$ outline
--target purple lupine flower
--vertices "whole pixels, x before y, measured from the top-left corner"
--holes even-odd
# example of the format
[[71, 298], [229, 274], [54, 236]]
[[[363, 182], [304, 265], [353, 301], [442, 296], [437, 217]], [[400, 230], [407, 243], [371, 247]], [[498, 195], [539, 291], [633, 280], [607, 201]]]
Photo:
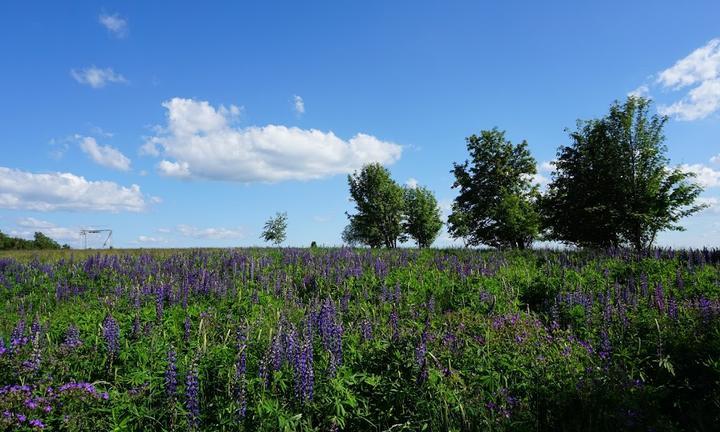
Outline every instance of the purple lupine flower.
[[29, 426], [40, 429], [44, 429], [45, 427], [45, 425], [41, 420], [37, 419], [33, 419], [28, 422]]
[[166, 395], [171, 402], [171, 404], [175, 400], [177, 393], [177, 380], [176, 353], [173, 347], [171, 346], [168, 352], [167, 357], [167, 365], [165, 373], [165, 391]]
[[399, 340], [398, 315], [397, 309], [393, 306], [389, 319], [390, 328], [391, 330], [391, 340], [395, 341]]
[[8, 349], [6, 347], [3, 337], [0, 337], [0, 357], [7, 353]]
[[280, 370], [282, 363], [282, 348], [280, 339], [279, 335], [275, 335], [272, 339], [268, 354], [268, 360], [271, 367], [274, 372]]
[[134, 316], [131, 334], [132, 339], [137, 339], [140, 337], [141, 329], [141, 321], [139, 313], [136, 313], [135, 318]]
[[662, 313], [665, 311], [665, 298], [662, 283], [658, 282], [657, 286], [656, 286], [654, 295], [655, 305], [659, 312]]
[[107, 349], [110, 356], [111, 362], [115, 358], [119, 351], [119, 343], [120, 331], [119, 326], [117, 322], [112, 315], [108, 314], [104, 321], [103, 326], [103, 336], [107, 345]]
[[372, 323], [367, 319], [363, 319], [360, 326], [361, 328], [361, 336], [363, 341], [368, 341], [372, 339]]
[[42, 330], [38, 315], [35, 315], [35, 317], [32, 323], [31, 327], [30, 340], [31, 342], [40, 337], [40, 334]]
[[28, 339], [25, 335], [25, 320], [21, 318], [16, 325], [13, 330], [10, 337], [10, 351], [15, 352], [19, 348], [23, 346], [28, 343]]
[[296, 397], [305, 402], [312, 400], [313, 396], [314, 382], [313, 345], [312, 347], [312, 334], [308, 332], [303, 339], [296, 354], [293, 364], [295, 379], [295, 393]]
[[76, 348], [82, 345], [82, 341], [80, 339], [79, 330], [74, 324], [70, 324], [68, 328], [65, 335], [64, 341], [62, 345], [65, 349], [71, 350]]
[[197, 358], [193, 358], [192, 362], [188, 371], [186, 378], [186, 398], [185, 403], [188, 414], [188, 422], [191, 429], [195, 430], [199, 427], [200, 421], [199, 390], [198, 363]]
[[416, 362], [420, 370], [420, 374], [418, 377], [418, 383], [423, 383], [427, 380], [428, 376], [428, 370], [426, 358], [427, 352], [428, 330], [427, 325], [421, 336], [420, 341], [417, 347], [415, 352], [416, 356]]
[[605, 360], [609, 360], [612, 349], [609, 336], [607, 331], [604, 327], [600, 333], [600, 348], [599, 355], [601, 359]]
[[160, 285], [156, 292], [156, 319], [158, 323], [162, 322], [164, 314], [164, 305], [165, 295], [164, 286]]
[[678, 311], [677, 302], [675, 298], [671, 296], [668, 302], [668, 315], [671, 319], [676, 320], [678, 317]]
[[33, 347], [31, 357], [29, 360], [23, 362], [22, 365], [24, 369], [30, 372], [34, 372], [38, 370], [40, 366], [41, 360], [41, 356], [40, 341], [38, 336], [32, 340], [32, 345]]
[[700, 296], [697, 302], [697, 308], [699, 311], [704, 324], [706, 324], [711, 320], [713, 312], [711, 303], [705, 296]]
[[238, 348], [237, 358], [235, 367], [234, 388], [234, 392], [238, 407], [237, 415], [241, 418], [245, 417], [247, 408], [246, 385], [246, 358], [247, 338], [245, 330], [240, 327], [237, 332]]
[[682, 272], [680, 268], [678, 268], [676, 274], [676, 285], [679, 291], [683, 292], [685, 287], [685, 283], [683, 277]]
[[328, 298], [323, 304], [318, 315], [318, 329], [320, 333], [324, 348], [330, 353], [330, 360], [328, 368], [328, 374], [333, 377], [337, 368], [341, 365], [343, 356], [342, 349], [342, 343], [343, 327], [336, 314], [333, 301]]
[[192, 325], [189, 315], [188, 317], [187, 314], [184, 320], [184, 331], [183, 338], [185, 343], [189, 343], [191, 335]]

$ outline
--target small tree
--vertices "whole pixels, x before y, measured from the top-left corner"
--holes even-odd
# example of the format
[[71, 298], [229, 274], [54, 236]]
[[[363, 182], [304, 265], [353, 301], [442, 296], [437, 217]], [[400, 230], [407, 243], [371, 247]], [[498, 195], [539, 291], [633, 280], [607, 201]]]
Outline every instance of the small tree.
[[33, 247], [37, 249], [59, 249], [62, 247], [56, 241], [41, 232], [35, 232], [34, 234]]
[[261, 236], [266, 242], [271, 242], [277, 246], [278, 246], [286, 239], [287, 219], [287, 212], [278, 212], [275, 216], [268, 219], [265, 224]]
[[691, 181], [693, 174], [670, 168], [665, 148], [663, 129], [668, 117], [649, 114], [651, 100], [639, 97], [630, 97], [623, 103], [615, 102], [606, 117], [578, 123], [577, 131], [569, 133], [573, 144], [559, 149], [555, 172], [542, 206], [549, 238], [581, 246], [602, 247], [631, 246], [637, 251], [651, 247], [658, 233], [664, 230], [683, 230], [679, 220], [705, 207], [694, 203], [703, 189]]
[[351, 240], [376, 248], [383, 246], [390, 248], [395, 248], [402, 234], [402, 222], [404, 206], [403, 189], [390, 176], [390, 172], [379, 163], [364, 165], [361, 171], [348, 176], [351, 199], [355, 202], [356, 214], [347, 214], [350, 222], [343, 235], [344, 241]]
[[404, 233], [414, 240], [419, 248], [425, 248], [430, 246], [436, 239], [442, 227], [441, 212], [436, 199], [432, 192], [424, 187], [407, 187], [404, 192], [405, 206], [405, 218], [403, 224]]
[[519, 144], [513, 144], [505, 138], [505, 132], [494, 128], [466, 138], [470, 160], [460, 164], [455, 163], [451, 172], [456, 176], [453, 188], [459, 189], [459, 195], [455, 198], [452, 208], [452, 214], [448, 217], [449, 232], [453, 238], [463, 238], [467, 246], [484, 244], [496, 247], [526, 248], [531, 245], [539, 230], [539, 218], [536, 208], [539, 187], [531, 181], [536, 173], [536, 163], [528, 150], [526, 140]]

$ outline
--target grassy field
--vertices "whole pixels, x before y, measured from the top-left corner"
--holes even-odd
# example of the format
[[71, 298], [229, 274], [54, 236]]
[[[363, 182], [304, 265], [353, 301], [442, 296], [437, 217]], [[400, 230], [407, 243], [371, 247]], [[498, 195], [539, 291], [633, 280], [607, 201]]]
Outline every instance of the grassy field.
[[458, 250], [244, 249], [15, 252], [0, 255], [0, 430], [314, 430], [318, 431], [453, 430], [716, 430], [720, 420], [720, 250], [686, 251], [657, 250], [640, 259], [622, 251], [603, 253], [556, 251], [499, 252]]

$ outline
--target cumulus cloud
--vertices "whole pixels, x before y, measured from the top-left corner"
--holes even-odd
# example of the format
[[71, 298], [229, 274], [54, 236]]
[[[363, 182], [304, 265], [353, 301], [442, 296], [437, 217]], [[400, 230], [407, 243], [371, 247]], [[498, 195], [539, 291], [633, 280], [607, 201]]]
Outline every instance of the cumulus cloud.
[[134, 184], [128, 187], [122, 186], [110, 181], [91, 181], [71, 173], [54, 172], [50, 173], [33, 173], [5, 167], [0, 167], [0, 208], [45, 211], [65, 210], [70, 211], [96, 211], [119, 212], [123, 211], [138, 212], [145, 210], [149, 201], [154, 202], [153, 198], [144, 196], [138, 185]]
[[54, 223], [30, 217], [17, 219], [16, 224], [17, 228], [9, 232], [11, 235], [29, 239], [33, 237], [35, 232], [41, 232], [47, 236], [59, 242], [73, 242], [79, 240], [79, 230], [72, 228], [58, 226]]
[[394, 143], [382, 141], [373, 136], [359, 133], [348, 140], [343, 140], [331, 132], [278, 125], [256, 126], [240, 128], [233, 125], [234, 118], [241, 112], [236, 106], [215, 108], [205, 101], [179, 98], [174, 98], [162, 104], [167, 110], [167, 125], [156, 130], [156, 134], [148, 138], [140, 153], [164, 157], [157, 167], [161, 174], [175, 177], [233, 181], [245, 183], [256, 182], [275, 182], [289, 180], [310, 180], [351, 172], [370, 162], [392, 164], [401, 157], [402, 147]]
[[711, 157], [710, 162], [713, 163], [720, 164], [720, 154]]
[[176, 227], [177, 232], [186, 237], [205, 239], [235, 239], [244, 237], [244, 233], [242, 229], [235, 229], [219, 227], [215, 228], [211, 227], [207, 228], [201, 228], [189, 225], [181, 224]]
[[157, 164], [157, 169], [161, 174], [169, 177], [186, 178], [190, 177], [189, 164], [186, 162], [172, 162], [167, 160], [163, 160]]
[[692, 121], [705, 118], [720, 109], [720, 39], [713, 39], [705, 45], [697, 49], [686, 57], [678, 61], [671, 67], [660, 72], [657, 76], [656, 83], [666, 89], [679, 90], [693, 86], [683, 98], [667, 106], [660, 106], [659, 110], [662, 114], [672, 116], [680, 120]]
[[128, 171], [130, 168], [131, 161], [116, 148], [108, 146], [99, 145], [93, 137], [87, 137], [76, 135], [75, 138], [79, 141], [81, 149], [85, 153], [94, 161], [100, 165], [110, 168], [122, 171]]
[[112, 15], [101, 14], [98, 19], [99, 23], [103, 25], [108, 31], [112, 35], [118, 38], [123, 38], [127, 35], [128, 29], [127, 20], [123, 18], [117, 13]]
[[293, 95], [294, 108], [295, 110], [298, 115], [300, 115], [304, 114], [305, 110], [304, 102], [302, 97], [297, 95]]
[[680, 169], [686, 172], [690, 172], [696, 175], [695, 181], [703, 187], [708, 188], [720, 187], [720, 170], [714, 170], [713, 168], [700, 164], [684, 164], [679, 167]]
[[120, 74], [114, 72], [112, 68], [101, 69], [94, 66], [79, 70], [75, 69], [71, 70], [71, 76], [79, 83], [87, 85], [93, 88], [101, 88], [110, 83], [127, 83], [127, 80]]
[[417, 179], [410, 177], [404, 184], [410, 188], [414, 189], [418, 187], [418, 183]]

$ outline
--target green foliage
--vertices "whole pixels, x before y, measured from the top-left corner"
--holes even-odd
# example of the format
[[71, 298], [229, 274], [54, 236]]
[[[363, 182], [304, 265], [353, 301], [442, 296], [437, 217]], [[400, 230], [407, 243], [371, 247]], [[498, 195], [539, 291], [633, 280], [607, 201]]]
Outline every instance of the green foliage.
[[430, 246], [438, 236], [442, 226], [441, 212], [436, 199], [432, 192], [424, 187], [406, 187], [404, 193], [405, 205], [403, 227], [404, 233], [414, 240], [420, 248], [425, 248]]
[[452, 207], [452, 213], [448, 219], [449, 231], [453, 238], [462, 238], [469, 245], [478, 245], [483, 244], [501, 248], [525, 248], [531, 245], [538, 232], [539, 226], [539, 217], [536, 211], [536, 201], [538, 196], [537, 185], [532, 184], [532, 178], [536, 171], [536, 164], [529, 151], [525, 141], [515, 145], [505, 138], [505, 132], [495, 129], [481, 131], [480, 136], [472, 135], [466, 139], [470, 160], [460, 164], [454, 163], [452, 172], [456, 178], [452, 188], [460, 189]]
[[677, 168], [669, 169], [663, 132], [667, 118], [649, 114], [651, 100], [630, 96], [624, 103], [615, 102], [606, 116], [600, 119], [578, 122], [577, 130], [570, 133], [572, 145], [559, 148], [555, 174], [542, 204], [544, 223], [548, 230], [548, 238], [582, 246], [598, 247], [632, 246], [637, 251], [651, 247], [658, 233], [665, 230], [683, 230], [678, 221], [704, 208], [694, 203], [702, 189], [691, 181], [693, 175]]
[[22, 249], [33, 250], [65, 249], [69, 249], [68, 245], [61, 246], [58, 243], [41, 232], [34, 232], [34, 240], [26, 240], [21, 238], [11, 237], [5, 234], [0, 231], [0, 250], [24, 250]]
[[283, 212], [282, 213], [278, 212], [275, 216], [268, 219], [265, 224], [260, 237], [267, 242], [271, 242], [277, 246], [283, 243], [286, 239], [287, 221], [287, 213]]
[[[186, 377], [194, 358], [198, 359], [200, 431], [439, 430], [466, 431], [609, 430], [713, 430], [720, 419], [720, 314], [720, 251], [654, 251], [654, 257], [623, 254], [610, 256], [592, 252], [425, 250], [379, 251], [271, 249], [270, 250], [156, 251], [152, 255], [100, 254], [49, 252], [23, 263], [7, 258], [0, 262], [0, 334], [0, 411], [42, 419], [48, 430], [188, 431]], [[297, 395], [289, 328], [302, 340], [310, 323], [314, 362], [314, 397], [303, 402]], [[335, 305], [335, 321], [341, 324], [342, 363], [329, 373], [332, 358], [322, 334], [321, 303]], [[98, 392], [58, 393], [48, 412], [31, 406], [67, 382], [90, 382]], [[109, 360], [101, 326], [109, 313], [117, 320], [120, 331], [118, 356]], [[177, 351], [178, 394], [171, 400], [165, 392], [166, 355], [171, 346]], [[245, 399], [238, 398], [236, 367], [240, 353], [246, 354]], [[78, 326], [80, 345], [71, 349], [65, 343], [69, 324]], [[0, 417], [0, 431], [23, 430], [13, 418]], [[263, 377], [262, 368], [270, 369], [275, 351], [281, 353], [279, 367]], [[14, 384], [27, 384], [31, 390], [14, 393], [5, 389]], [[11, 343], [9, 339], [30, 338], [34, 333], [42, 336], [26, 343]], [[26, 366], [40, 352], [37, 370]], [[244, 346], [239, 348], [239, 328], [246, 334]], [[276, 340], [285, 340], [279, 352], [272, 347]], [[244, 399], [246, 416], [237, 415]], [[25, 332], [15, 330], [22, 319]], [[369, 323], [370, 337], [362, 330]]]
[[349, 219], [349, 226], [343, 234], [343, 239], [348, 243], [360, 243], [375, 248], [383, 247], [390, 248], [395, 248], [402, 235], [402, 224], [404, 205], [403, 189], [392, 179], [388, 170], [378, 163], [364, 165], [361, 171], [348, 176], [348, 181], [351, 199], [355, 202], [356, 213], [347, 215]]

